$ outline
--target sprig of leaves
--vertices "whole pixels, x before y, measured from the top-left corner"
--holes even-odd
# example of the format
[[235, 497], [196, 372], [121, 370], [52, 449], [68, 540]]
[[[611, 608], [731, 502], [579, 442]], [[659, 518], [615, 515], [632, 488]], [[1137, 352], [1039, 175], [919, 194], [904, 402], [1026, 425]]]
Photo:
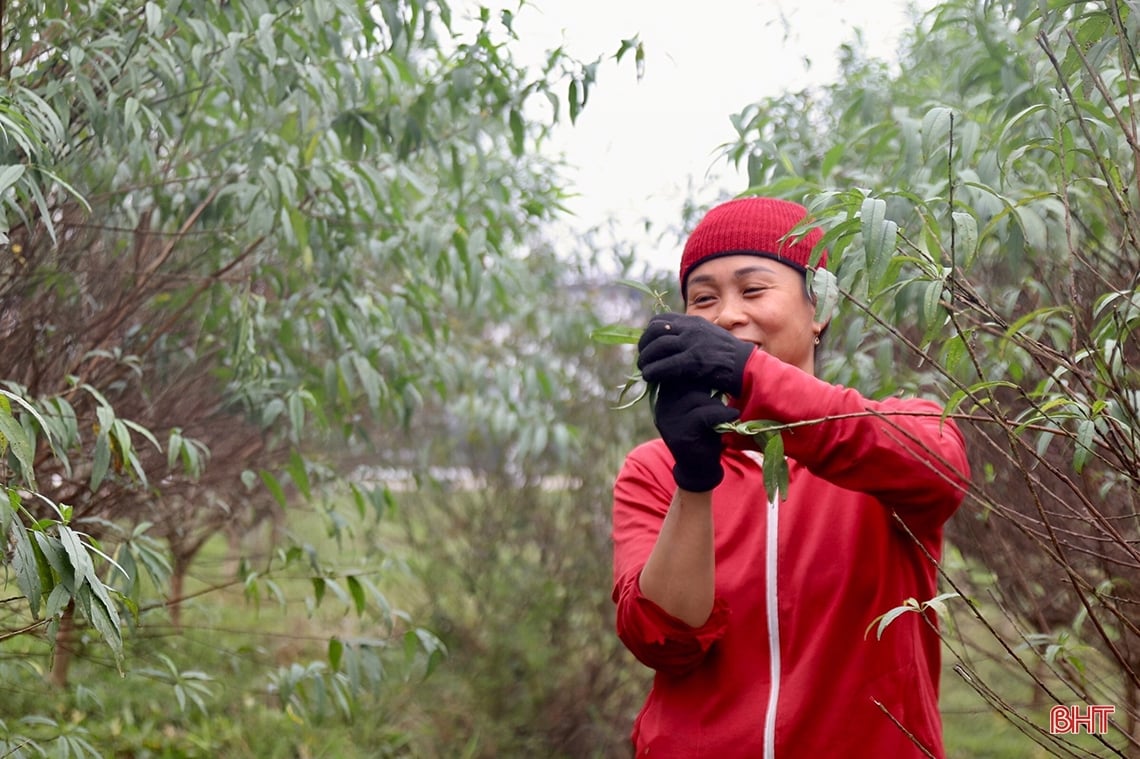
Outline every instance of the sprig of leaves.
[[763, 455], [763, 473], [765, 489], [769, 500], [785, 500], [788, 494], [790, 471], [784, 451], [784, 446], [781, 432], [787, 426], [776, 422], [765, 420], [750, 420], [724, 423], [717, 426], [716, 430], [723, 433], [732, 432], [752, 439]]
[[[651, 407], [656, 398], [656, 389], [653, 384], [644, 382], [640, 370], [635, 369], [626, 379], [619, 392], [616, 409], [620, 410], [632, 407], [644, 398], [649, 398]], [[610, 324], [591, 331], [591, 340], [604, 345], [637, 345], [643, 332], [643, 328], [616, 324]], [[654, 313], [662, 313], [670, 310], [666, 302], [667, 291], [658, 291], [643, 283], [632, 280], [619, 280], [618, 284], [632, 288], [652, 299]], [[627, 398], [635, 389], [637, 394]]]
[[871, 621], [866, 630], [864, 637], [866, 638], [870, 631], [877, 626], [875, 639], [880, 640], [885, 630], [891, 623], [904, 614], [912, 612], [917, 613], [923, 613], [929, 609], [933, 609], [939, 617], [945, 617], [947, 612], [945, 601], [950, 599], [960, 597], [960, 593], [952, 592], [944, 593], [924, 602], [920, 602], [913, 598], [907, 598], [902, 605], [895, 607]]

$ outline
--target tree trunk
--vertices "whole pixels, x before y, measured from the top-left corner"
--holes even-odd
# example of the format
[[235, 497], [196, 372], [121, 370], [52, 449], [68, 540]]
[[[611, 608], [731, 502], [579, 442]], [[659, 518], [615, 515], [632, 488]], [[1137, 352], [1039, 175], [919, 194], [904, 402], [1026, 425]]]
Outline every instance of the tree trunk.
[[226, 532], [227, 548], [228, 548], [224, 566], [225, 577], [237, 577], [241, 563], [242, 541], [241, 536], [237, 529], [228, 529]]
[[170, 613], [171, 623], [175, 631], [181, 631], [181, 612], [184, 595], [185, 578], [190, 562], [183, 559], [177, 554], [173, 557], [172, 566], [172, 571], [170, 579], [170, 600], [166, 603]]
[[66, 688], [68, 680], [68, 673], [73, 654], [72, 645], [74, 638], [74, 600], [67, 605], [61, 616], [58, 630], [56, 635], [49, 678], [49, 683], [58, 688]]

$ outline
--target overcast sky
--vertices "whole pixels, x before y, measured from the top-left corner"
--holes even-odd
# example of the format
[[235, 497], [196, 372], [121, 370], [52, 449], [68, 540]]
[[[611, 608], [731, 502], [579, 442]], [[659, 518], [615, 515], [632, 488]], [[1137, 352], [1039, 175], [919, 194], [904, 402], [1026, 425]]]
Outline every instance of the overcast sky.
[[[624, 239], [638, 239], [641, 219], [647, 217], [662, 225], [677, 223], [686, 194], [700, 203], [711, 203], [724, 188], [739, 193], [746, 183], [718, 158], [718, 146], [734, 138], [729, 116], [763, 97], [836, 79], [838, 49], [862, 28], [870, 55], [894, 61], [900, 32], [910, 21], [909, 0], [710, 0], [700, 3], [689, 0], [533, 0], [520, 11], [514, 23], [522, 44], [519, 53], [538, 55], [561, 44], [583, 61], [614, 54], [622, 39], [638, 35], [646, 50], [644, 76], [637, 80], [632, 58], [601, 67], [600, 79], [576, 126], [560, 128], [555, 147], [565, 153], [578, 197], [572, 202], [575, 228], [586, 229], [615, 215]], [[639, 250], [645, 260], [668, 270], [676, 267], [678, 250]], [[920, 8], [930, 8], [932, 0], [918, 0]]]

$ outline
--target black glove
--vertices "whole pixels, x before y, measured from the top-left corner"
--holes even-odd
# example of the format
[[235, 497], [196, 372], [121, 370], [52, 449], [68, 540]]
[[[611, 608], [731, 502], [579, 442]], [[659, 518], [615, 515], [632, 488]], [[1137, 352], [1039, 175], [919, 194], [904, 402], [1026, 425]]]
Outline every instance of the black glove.
[[655, 316], [649, 321], [638, 343], [639, 352], [638, 365], [646, 382], [660, 383], [678, 381], [739, 395], [742, 387], [744, 367], [755, 346], [734, 337], [731, 333], [701, 317], [669, 313]]
[[720, 399], [711, 395], [709, 390], [686, 383], [662, 383], [659, 387], [654, 410], [656, 427], [675, 458], [674, 479], [679, 487], [692, 492], [704, 492], [712, 489], [723, 480], [723, 470], [720, 459], [722, 450], [721, 433], [715, 431], [714, 426], [738, 419], [739, 411], [724, 405]]

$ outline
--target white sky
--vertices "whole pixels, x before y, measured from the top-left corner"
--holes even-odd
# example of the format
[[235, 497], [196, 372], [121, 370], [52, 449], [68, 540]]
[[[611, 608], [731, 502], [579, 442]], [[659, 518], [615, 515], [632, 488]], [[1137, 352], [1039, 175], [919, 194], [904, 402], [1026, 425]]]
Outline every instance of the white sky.
[[[734, 138], [729, 116], [763, 97], [815, 83], [836, 81], [838, 49], [862, 28], [870, 56], [895, 61], [899, 33], [910, 20], [908, 0], [687, 0], [530, 0], [516, 16], [520, 61], [563, 44], [572, 55], [586, 61], [615, 54], [622, 39], [639, 35], [646, 52], [644, 76], [638, 81], [631, 52], [619, 66], [610, 61], [599, 67], [599, 79], [576, 125], [560, 127], [554, 146], [574, 168], [569, 176], [579, 196], [572, 203], [571, 235], [615, 217], [619, 237], [638, 242], [640, 258], [660, 268], [672, 270], [679, 259], [678, 250], [655, 250], [641, 231], [646, 216], [662, 227], [678, 223], [686, 195], [703, 204], [713, 202], [724, 188], [734, 193], [746, 189], [745, 179], [718, 158], [718, 147]], [[918, 0], [919, 7], [930, 8], [933, 0]]]

